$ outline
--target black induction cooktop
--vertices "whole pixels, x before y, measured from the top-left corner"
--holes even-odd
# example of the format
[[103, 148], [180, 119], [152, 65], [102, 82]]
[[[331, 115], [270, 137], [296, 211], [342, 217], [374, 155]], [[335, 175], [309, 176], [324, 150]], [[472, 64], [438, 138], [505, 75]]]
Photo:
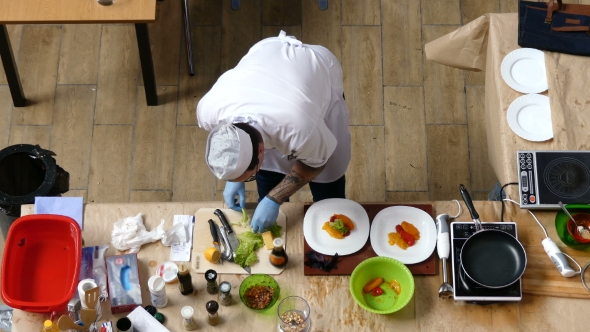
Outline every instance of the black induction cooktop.
[[517, 151], [517, 165], [521, 208], [534, 209], [559, 209], [558, 201], [565, 204], [574, 203], [590, 203], [590, 151]]
[[[461, 250], [464, 244], [471, 235], [475, 233], [475, 224], [472, 222], [451, 222], [451, 242], [452, 268], [454, 295], [455, 301], [465, 301], [480, 304], [484, 304], [496, 302], [519, 301], [522, 299], [522, 283], [520, 279], [511, 285], [503, 288], [487, 288], [477, 284], [467, 277], [461, 267], [460, 262]], [[494, 229], [504, 231], [517, 238], [517, 230], [516, 223], [510, 222], [482, 222], [483, 229]]]

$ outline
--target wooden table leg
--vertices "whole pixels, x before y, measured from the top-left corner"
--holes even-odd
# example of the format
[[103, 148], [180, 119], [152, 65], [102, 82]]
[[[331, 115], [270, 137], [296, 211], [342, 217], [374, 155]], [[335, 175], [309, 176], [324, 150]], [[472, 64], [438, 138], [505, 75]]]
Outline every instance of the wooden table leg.
[[149, 106], [158, 106], [158, 100], [156, 84], [150, 43], [149, 34], [147, 23], [136, 23], [135, 26], [140, 58], [147, 104]]
[[183, 20], [184, 24], [183, 24], [185, 32], [185, 41], [187, 53], [187, 59], [189, 70], [189, 75], [193, 77], [195, 73], [194, 68], [192, 45], [191, 31], [188, 4], [188, 0], [182, 0], [182, 6], [183, 6], [182, 10]]
[[25, 107], [25, 98], [18, 72], [11, 47], [8, 33], [5, 25], [0, 24], [0, 57], [2, 60], [3, 66], [7, 79], [10, 91], [13, 99], [13, 103], [15, 107]]

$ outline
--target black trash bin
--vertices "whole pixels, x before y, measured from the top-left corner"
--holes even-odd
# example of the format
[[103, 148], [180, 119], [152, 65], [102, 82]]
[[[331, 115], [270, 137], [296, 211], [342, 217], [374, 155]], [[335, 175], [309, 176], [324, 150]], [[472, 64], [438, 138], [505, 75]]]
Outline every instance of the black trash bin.
[[69, 173], [56, 164], [54, 152], [42, 149], [39, 145], [19, 144], [0, 150], [0, 228], [5, 238], [11, 223], [21, 215], [21, 204], [33, 204], [36, 196], [59, 196], [69, 190]]

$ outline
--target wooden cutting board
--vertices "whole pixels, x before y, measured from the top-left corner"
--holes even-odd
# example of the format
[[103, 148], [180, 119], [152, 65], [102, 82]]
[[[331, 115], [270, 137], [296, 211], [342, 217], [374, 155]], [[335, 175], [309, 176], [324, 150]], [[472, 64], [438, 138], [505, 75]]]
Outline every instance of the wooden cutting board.
[[[327, 272], [322, 270], [309, 267], [305, 265], [303, 267], [304, 271], [304, 275], [351, 275], [355, 267], [363, 261], [368, 258], [377, 256], [370, 243], [370, 238], [368, 238], [366, 243], [360, 250], [353, 254], [339, 257], [337, 265], [338, 268]], [[401, 205], [414, 207], [423, 210], [432, 216], [432, 205], [426, 204], [392, 204], [381, 203], [377, 204], [361, 204], [367, 213], [370, 224], [379, 211], [391, 206]], [[433, 252], [431, 256], [424, 261], [416, 264], [406, 264], [413, 275], [432, 275], [436, 274], [436, 254]], [[304, 237], [304, 262], [305, 260], [305, 253], [311, 249]], [[305, 213], [311, 205], [306, 204], [304, 208]], [[332, 256], [323, 255], [331, 259]]]
[[[195, 225], [193, 233], [192, 269], [198, 273], [205, 273], [208, 269], [213, 269], [219, 274], [248, 274], [244, 269], [237, 264], [230, 262], [219, 263], [215, 264], [208, 261], [204, 258], [204, 252], [208, 247], [212, 247], [212, 238], [208, 221], [211, 218], [218, 226], [222, 224], [219, 219], [214, 213], [215, 209], [211, 208], [201, 208], [195, 214]], [[285, 268], [277, 268], [271, 265], [269, 261], [271, 250], [267, 250], [264, 246], [257, 251], [259, 261], [251, 266], [251, 274], [256, 273], [274, 275], [280, 274]], [[227, 218], [229, 223], [238, 222], [242, 219], [242, 213], [229, 209], [220, 209]], [[286, 215], [280, 210], [277, 221], [278, 225], [282, 226], [283, 233], [281, 237], [283, 239], [285, 249], [287, 248], [286, 237]], [[237, 235], [251, 229], [232, 225], [233, 230]], [[249, 217], [252, 217], [253, 210], [248, 210]]]

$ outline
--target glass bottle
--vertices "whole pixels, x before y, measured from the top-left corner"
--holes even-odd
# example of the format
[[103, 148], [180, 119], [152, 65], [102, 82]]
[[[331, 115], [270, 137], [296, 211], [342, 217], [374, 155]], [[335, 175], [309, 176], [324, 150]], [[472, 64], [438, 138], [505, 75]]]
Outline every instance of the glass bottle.
[[197, 329], [197, 325], [193, 317], [194, 311], [194, 309], [190, 306], [184, 306], [181, 310], [181, 314], [183, 318], [183, 327], [185, 331], [192, 331]]
[[217, 294], [219, 290], [217, 282], [217, 272], [214, 270], [210, 269], [205, 272], [205, 278], [207, 282], [207, 293], [212, 294]]
[[274, 247], [269, 257], [270, 263], [274, 266], [278, 268], [282, 268], [286, 265], [288, 261], [288, 257], [283, 247], [283, 240], [280, 238], [275, 238], [273, 241], [273, 245]]
[[232, 303], [232, 296], [230, 292], [231, 290], [231, 285], [228, 281], [224, 281], [219, 285], [220, 295], [220, 304], [224, 306], [230, 306]]
[[192, 278], [189, 271], [185, 265], [180, 263], [177, 275], [178, 276], [179, 284], [179, 289], [182, 295], [188, 295], [193, 293]]
[[219, 307], [218, 303], [215, 301], [210, 301], [206, 303], [206, 309], [208, 313], [208, 321], [209, 325], [214, 326], [218, 325], [219, 321], [218, 311]]

